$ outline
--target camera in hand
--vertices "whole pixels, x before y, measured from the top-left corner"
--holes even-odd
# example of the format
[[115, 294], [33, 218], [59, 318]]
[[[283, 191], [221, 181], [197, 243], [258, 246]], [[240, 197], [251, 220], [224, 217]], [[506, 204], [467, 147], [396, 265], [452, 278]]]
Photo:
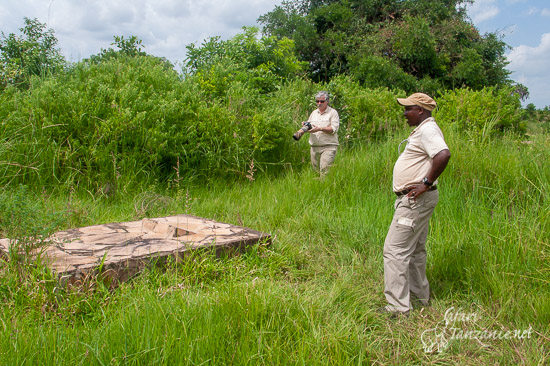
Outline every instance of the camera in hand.
[[304, 122], [303, 125], [303, 127], [294, 134], [293, 135], [294, 140], [298, 141], [305, 133], [313, 128], [313, 127], [310, 122]]

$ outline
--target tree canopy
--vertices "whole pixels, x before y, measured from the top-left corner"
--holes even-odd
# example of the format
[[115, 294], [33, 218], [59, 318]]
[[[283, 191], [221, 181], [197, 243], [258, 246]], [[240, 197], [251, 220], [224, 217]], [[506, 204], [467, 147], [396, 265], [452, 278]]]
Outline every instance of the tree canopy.
[[261, 92], [271, 92], [283, 81], [301, 74], [307, 67], [307, 63], [297, 59], [295, 49], [294, 42], [286, 37], [259, 37], [259, 29], [255, 27], [243, 27], [243, 32], [224, 42], [219, 36], [210, 38], [198, 47], [193, 44], [187, 46], [187, 56], [184, 67], [184, 74], [198, 76], [206, 83], [210, 84], [213, 91], [218, 94], [226, 92], [224, 85], [233, 82], [242, 83]]
[[309, 77], [315, 81], [328, 81], [337, 74], [347, 73], [367, 87], [384, 87], [399, 88], [408, 92], [421, 90], [432, 94], [457, 87], [467, 87], [478, 90], [484, 87], [509, 85], [513, 82], [509, 78], [510, 72], [505, 69], [507, 62], [504, 55], [507, 45], [494, 33], [481, 35], [468, 18], [464, 6], [469, 0], [296, 0], [286, 1], [258, 19], [266, 36], [286, 37], [294, 40], [299, 59], [309, 63]]
[[57, 40], [52, 29], [46, 29], [46, 25], [41, 23], [36, 19], [24, 18], [25, 27], [20, 28], [22, 35], [15, 35], [13, 32], [6, 36], [2, 31], [0, 39], [0, 87], [2, 88], [9, 84], [26, 87], [29, 78], [33, 75], [43, 75], [54, 72], [64, 67], [65, 61], [58, 48], [56, 48]]

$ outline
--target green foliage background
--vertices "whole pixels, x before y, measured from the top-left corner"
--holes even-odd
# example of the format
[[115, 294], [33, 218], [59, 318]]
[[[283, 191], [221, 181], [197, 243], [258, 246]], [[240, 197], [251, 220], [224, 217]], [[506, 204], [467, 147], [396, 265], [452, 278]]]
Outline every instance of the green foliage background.
[[273, 10], [259, 18], [266, 36], [287, 37], [295, 41], [296, 49], [300, 59], [309, 63], [308, 76], [314, 81], [329, 81], [337, 75], [347, 74], [352, 76], [364, 86], [370, 88], [383, 87], [398, 88], [408, 93], [420, 91], [435, 95], [447, 89], [466, 87], [477, 90], [490, 86], [514, 85], [523, 92], [525, 88], [509, 79], [510, 72], [505, 69], [506, 64], [505, 53], [507, 46], [496, 33], [480, 34], [467, 16], [465, 5], [468, 1], [454, 0], [410, 1], [394, 0], [296, 0], [284, 1]]
[[[338, 110], [341, 118], [340, 140], [343, 148], [383, 138], [405, 127], [401, 110], [394, 98], [406, 96], [404, 92], [383, 88], [368, 90], [349, 77], [334, 78], [329, 84], [316, 84], [301, 78], [286, 81], [269, 93], [258, 93], [257, 89], [238, 81], [224, 82], [225, 69], [211, 69], [208, 75], [200, 73], [183, 77], [156, 58], [147, 56], [129, 58], [112, 59], [96, 64], [78, 64], [67, 73], [49, 78], [31, 78], [31, 86], [23, 91], [9, 86], [0, 97], [0, 132], [3, 142], [0, 152], [1, 181], [6, 185], [30, 184], [39, 187], [69, 186], [98, 191], [105, 189], [127, 189], [138, 182], [146, 184], [156, 182], [166, 186], [175, 180], [244, 179], [252, 163], [261, 172], [285, 170], [292, 166], [301, 166], [307, 149], [306, 139], [297, 143], [291, 137], [313, 109], [313, 91], [326, 89], [331, 91], [333, 107]], [[518, 133], [525, 131], [519, 99], [510, 90], [489, 88], [479, 91], [461, 90], [446, 92], [438, 99], [439, 108], [435, 115], [438, 120], [467, 133], [472, 138], [487, 137], [495, 132], [507, 130]]]
[[463, 10], [439, 0], [427, 8], [422, 3], [384, 0], [370, 5], [353, 1], [303, 1], [285, 2], [261, 18], [264, 37], [256, 27], [244, 27], [242, 33], [227, 41], [214, 36], [199, 46], [192, 44], [187, 47], [187, 58], [180, 73], [168, 60], [146, 54], [138, 37], [115, 36], [114, 46], [75, 64], [65, 63], [59, 52], [53, 31], [36, 20], [26, 19], [20, 35], [2, 35], [0, 42], [0, 139], [0, 182], [5, 186], [31, 185], [38, 188], [68, 187], [109, 195], [130, 190], [136, 186], [153, 184], [168, 187], [180, 182], [246, 179], [252, 173], [277, 173], [306, 164], [307, 146], [305, 141], [295, 142], [290, 138], [315, 107], [313, 97], [317, 90], [327, 90], [332, 94], [331, 102], [341, 116], [340, 142], [345, 149], [385, 138], [405, 127], [395, 98], [413, 91], [428, 91], [439, 101], [436, 116], [442, 124], [449, 124], [476, 140], [485, 141], [496, 133], [507, 131], [522, 135], [525, 131], [518, 87], [508, 79], [503, 58], [504, 44], [492, 35], [480, 36], [465, 17]]

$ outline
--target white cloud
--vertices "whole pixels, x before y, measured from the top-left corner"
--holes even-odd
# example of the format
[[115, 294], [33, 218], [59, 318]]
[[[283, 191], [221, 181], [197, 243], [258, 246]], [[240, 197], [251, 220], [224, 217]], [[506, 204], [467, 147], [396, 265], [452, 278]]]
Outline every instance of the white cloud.
[[469, 15], [474, 23], [478, 24], [491, 19], [497, 17], [500, 11], [497, 5], [496, 6], [497, 0], [477, 0], [472, 4], [468, 4], [466, 7]]
[[532, 15], [536, 15], [539, 11], [539, 9], [534, 7], [530, 7], [527, 11], [526, 14], [530, 16]]
[[512, 79], [527, 86], [529, 90], [531, 97], [528, 102], [534, 103], [538, 109], [550, 104], [550, 77], [548, 76], [547, 69], [550, 62], [550, 33], [546, 33], [541, 36], [540, 44], [536, 47], [531, 47], [523, 45], [513, 48], [507, 56], [509, 62], [508, 69], [513, 70]]
[[527, 11], [526, 10], [526, 14], [530, 16], [535, 15], [550, 16], [550, 9], [548, 8], [543, 8], [541, 9], [537, 7], [529, 7]]
[[144, 42], [145, 51], [156, 56], [166, 57], [174, 62], [185, 59], [186, 46], [192, 43], [201, 43], [206, 37], [219, 36], [226, 40], [240, 32], [242, 27], [256, 25], [257, 17], [274, 9], [283, 0], [54, 0], [20, 0], [18, 1], [2, 1], [0, 5], [0, 30], [7, 34], [18, 33], [23, 24], [23, 17], [36, 18], [54, 30], [62, 51], [69, 61], [78, 61], [111, 46], [114, 36], [136, 36]]

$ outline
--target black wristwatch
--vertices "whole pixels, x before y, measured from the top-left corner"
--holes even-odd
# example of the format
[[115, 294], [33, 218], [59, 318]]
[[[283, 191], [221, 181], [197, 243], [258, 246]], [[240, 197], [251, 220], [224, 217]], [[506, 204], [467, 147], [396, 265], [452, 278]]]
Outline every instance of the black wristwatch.
[[427, 177], [426, 177], [422, 179], [423, 184], [424, 184], [431, 187], [433, 184], [433, 182], [429, 182]]

